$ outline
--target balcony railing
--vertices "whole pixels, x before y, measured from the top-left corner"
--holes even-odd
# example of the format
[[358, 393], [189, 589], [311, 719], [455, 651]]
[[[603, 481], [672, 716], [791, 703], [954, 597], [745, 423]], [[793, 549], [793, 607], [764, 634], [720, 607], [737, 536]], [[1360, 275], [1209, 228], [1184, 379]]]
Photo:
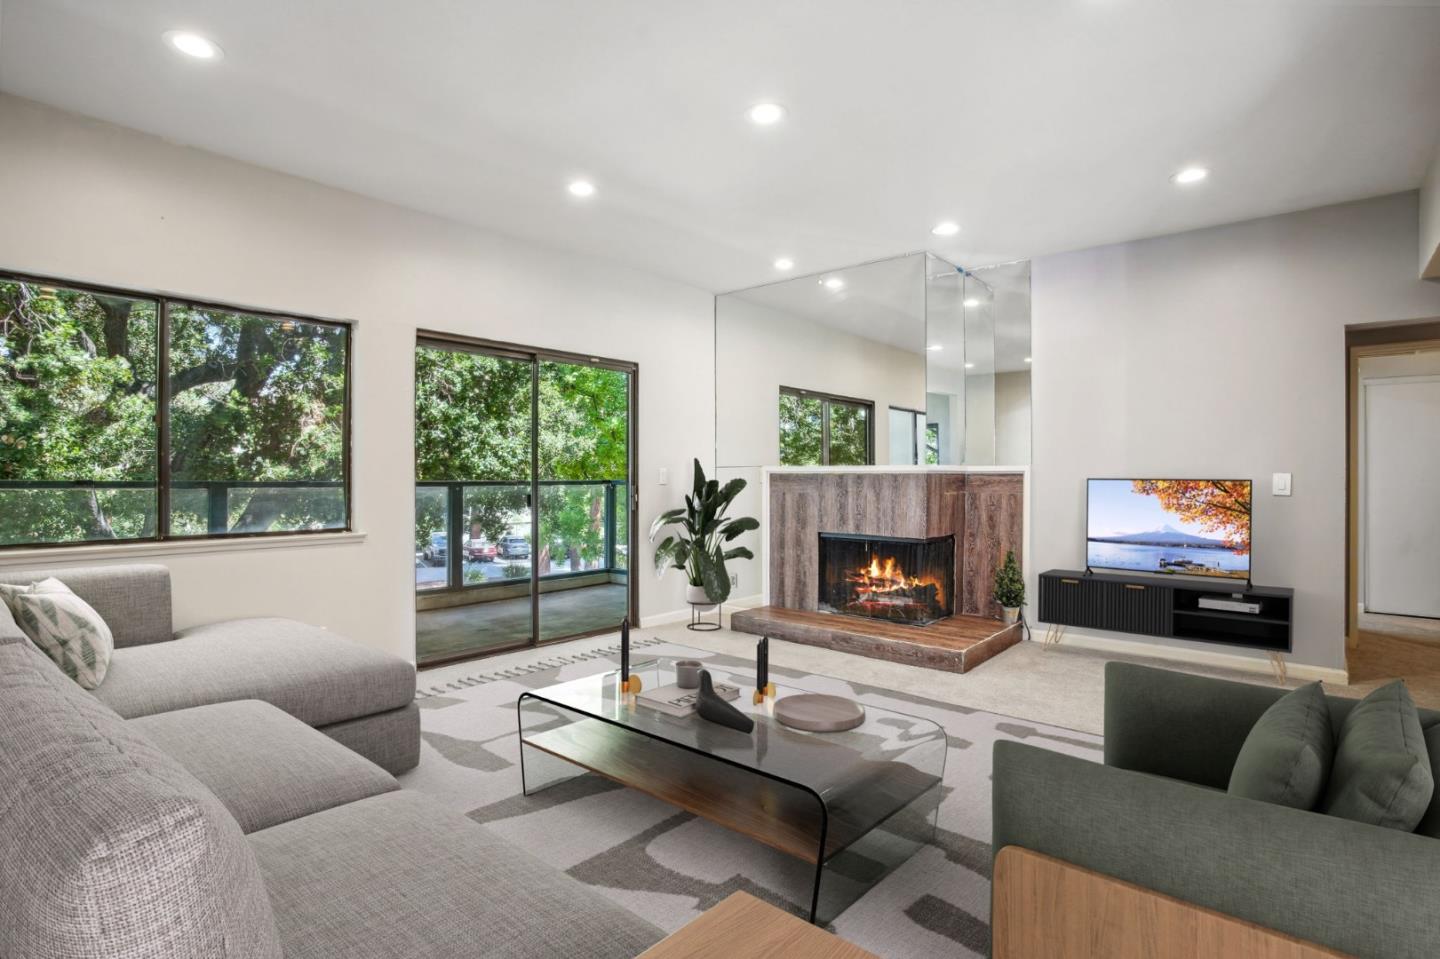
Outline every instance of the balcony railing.
[[525, 585], [537, 563], [539, 579], [605, 575], [618, 582], [629, 574], [629, 485], [619, 480], [548, 480], [539, 482], [539, 536], [536, 540], [530, 484], [493, 481], [471, 482], [417, 482], [415, 494], [416, 522], [415, 562], [417, 591], [425, 593]]
[[159, 487], [154, 481], [58, 481], [0, 480], [0, 546], [46, 545], [214, 536], [304, 532], [343, 529], [348, 523], [344, 481], [170, 481], [170, 513], [162, 531], [158, 522]]

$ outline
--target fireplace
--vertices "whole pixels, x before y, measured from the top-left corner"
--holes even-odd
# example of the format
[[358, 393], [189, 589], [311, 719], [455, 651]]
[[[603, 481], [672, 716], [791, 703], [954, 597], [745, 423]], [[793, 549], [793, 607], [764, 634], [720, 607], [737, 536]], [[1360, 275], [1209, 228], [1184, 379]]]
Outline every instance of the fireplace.
[[819, 610], [920, 626], [948, 617], [954, 613], [955, 559], [953, 534], [929, 539], [887, 538], [819, 533]]

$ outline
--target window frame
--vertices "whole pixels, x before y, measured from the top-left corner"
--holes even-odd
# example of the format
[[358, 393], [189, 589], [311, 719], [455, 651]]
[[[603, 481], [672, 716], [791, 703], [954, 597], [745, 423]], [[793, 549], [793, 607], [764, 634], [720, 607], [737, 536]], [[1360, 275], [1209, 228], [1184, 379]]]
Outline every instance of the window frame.
[[841, 464], [846, 465], [875, 465], [875, 401], [826, 392], [780, 385], [777, 400], [777, 410], [780, 396], [788, 395], [800, 398], [818, 399], [821, 403], [821, 466], [830, 466], [830, 428], [832, 403], [864, 409], [866, 413], [865, 460], [864, 464]]
[[[317, 536], [355, 533], [353, 485], [353, 389], [356, 321], [248, 306], [167, 292], [122, 287], [80, 280], [0, 269], [0, 282], [65, 288], [80, 292], [154, 301], [156, 310], [155, 478], [151, 484], [127, 483], [127, 487], [153, 489], [156, 497], [154, 535], [109, 540], [98, 539], [5, 544], [0, 551], [90, 548], [139, 544], [187, 544], [301, 536]], [[230, 312], [282, 322], [289, 321], [343, 330], [345, 347], [340, 486], [344, 499], [344, 525], [319, 529], [295, 529], [178, 535], [171, 532], [170, 393], [169, 351], [170, 310], [177, 307]], [[81, 489], [94, 487], [94, 482], [35, 480], [35, 488]], [[259, 481], [234, 481], [236, 487], [265, 485]], [[296, 486], [308, 486], [310, 481], [294, 481]]]

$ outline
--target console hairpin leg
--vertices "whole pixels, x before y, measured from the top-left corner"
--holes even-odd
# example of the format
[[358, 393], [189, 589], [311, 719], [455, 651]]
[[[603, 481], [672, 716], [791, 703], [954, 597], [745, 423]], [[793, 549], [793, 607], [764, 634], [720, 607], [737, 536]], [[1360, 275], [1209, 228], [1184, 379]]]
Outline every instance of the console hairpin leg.
[[1268, 656], [1276, 681], [1283, 684], [1287, 681], [1287, 666], [1281, 652], [1268, 652]]
[[1048, 623], [1046, 633], [1043, 640], [1044, 647], [1058, 646], [1062, 642], [1066, 627], [1061, 625], [1049, 624]]

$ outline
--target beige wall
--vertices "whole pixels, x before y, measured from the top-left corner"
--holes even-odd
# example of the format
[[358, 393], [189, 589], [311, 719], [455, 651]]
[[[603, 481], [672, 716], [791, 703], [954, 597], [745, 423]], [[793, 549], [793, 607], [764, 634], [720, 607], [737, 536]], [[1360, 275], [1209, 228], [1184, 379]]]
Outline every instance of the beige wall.
[[[1296, 588], [1295, 661], [1324, 667], [1344, 666], [1345, 517], [1345, 326], [1440, 316], [1440, 285], [1418, 280], [1414, 268], [1419, 226], [1418, 196], [1413, 192], [1164, 237], [1040, 258], [1033, 262], [1033, 564], [1027, 564], [1034, 596], [1035, 574], [1052, 567], [1084, 567], [1085, 479], [1090, 476], [1235, 476], [1255, 479], [1253, 578], [1259, 583]], [[1269, 494], [1272, 472], [1293, 472], [1293, 496], [1280, 499]]]
[[[637, 361], [640, 368], [640, 523], [680, 500], [681, 485], [657, 486], [658, 467], [685, 478], [695, 455], [708, 463], [713, 450], [712, 297], [701, 290], [422, 215], [9, 97], [0, 97], [0, 268], [185, 295], [356, 321], [354, 381], [354, 517], [365, 541], [351, 545], [165, 555], [174, 577], [177, 625], [240, 615], [289, 615], [328, 626], [382, 650], [413, 658], [413, 347], [417, 327]], [[641, 613], [649, 616], [683, 607], [683, 583], [673, 575], [658, 583], [650, 573], [650, 550], [640, 545]]]

